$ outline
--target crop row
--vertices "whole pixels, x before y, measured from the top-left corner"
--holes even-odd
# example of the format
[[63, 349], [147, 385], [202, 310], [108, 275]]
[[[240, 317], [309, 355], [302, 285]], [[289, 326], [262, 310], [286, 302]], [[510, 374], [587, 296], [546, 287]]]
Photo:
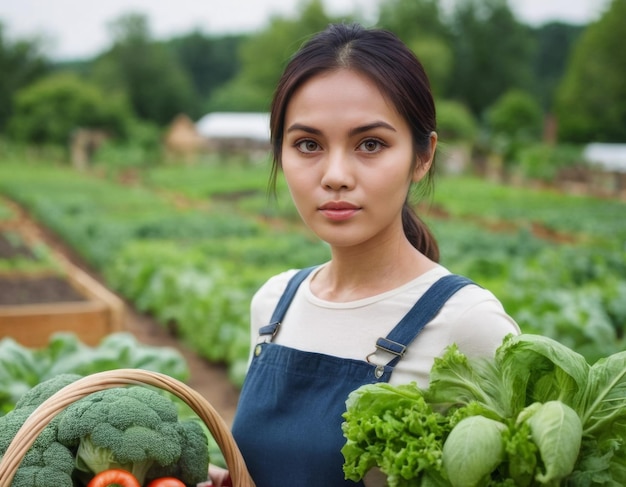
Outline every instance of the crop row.
[[[328, 248], [315, 240], [297, 223], [279, 180], [277, 202], [268, 202], [265, 191], [267, 180], [266, 171], [235, 166], [163, 168], [141, 174], [140, 184], [124, 185], [112, 180], [50, 166], [0, 163], [0, 191], [26, 207], [38, 220], [47, 225], [101, 272], [111, 287], [131, 301], [140, 310], [153, 315], [208, 360], [229, 363], [233, 382], [241, 383], [249, 347], [248, 318], [250, 297], [262, 282], [276, 272], [323, 262], [328, 258]], [[440, 242], [443, 264], [492, 290], [525, 331], [549, 335], [585, 355], [591, 361], [624, 348], [626, 320], [626, 257], [619, 215], [626, 214], [626, 205], [617, 201], [559, 197], [553, 193], [501, 187], [471, 178], [440, 178], [433, 201], [445, 218], [425, 215]], [[552, 230], [574, 236], [569, 243], [538, 238], [533, 232], [531, 223], [546, 226], [552, 221]], [[577, 211], [576, 226], [561, 224], [572, 211]], [[522, 194], [529, 205], [525, 213], [517, 208]], [[481, 193], [488, 202], [463, 201], [466, 197], [478, 200]], [[493, 213], [469, 213], [489, 206]]]

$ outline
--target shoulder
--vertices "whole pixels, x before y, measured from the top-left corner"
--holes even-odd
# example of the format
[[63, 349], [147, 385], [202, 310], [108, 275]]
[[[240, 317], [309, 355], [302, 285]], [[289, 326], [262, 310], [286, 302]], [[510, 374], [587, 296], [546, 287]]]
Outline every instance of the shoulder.
[[511, 334], [517, 335], [521, 333], [519, 326], [515, 321], [505, 310], [499, 299], [489, 290], [477, 285], [470, 285], [463, 288], [452, 297], [443, 311], [448, 316], [446, 321], [449, 325], [450, 341], [456, 343], [462, 352], [470, 356], [492, 354], [501, 343], [505, 336]]
[[270, 277], [256, 292], [253, 296], [252, 301], [252, 305], [259, 302], [263, 302], [269, 300], [276, 303], [286, 288], [289, 281], [298, 271], [298, 269], [291, 269]]
[[[466, 285], [453, 294], [443, 307], [435, 320], [437, 326], [430, 329], [437, 330], [439, 339], [443, 340], [442, 344], [456, 343], [462, 351], [468, 355], [481, 355], [493, 353], [507, 334], [520, 334], [519, 327], [513, 318], [508, 315], [499, 299], [489, 290], [470, 280], [473, 284]], [[432, 285], [442, 277], [450, 275], [450, 270], [440, 266], [428, 275], [428, 285]]]
[[281, 296], [285, 290], [289, 281], [298, 271], [298, 269], [291, 269], [270, 277], [257, 291], [252, 298], [250, 307], [251, 315], [251, 325], [253, 330], [268, 323], [275, 308]]

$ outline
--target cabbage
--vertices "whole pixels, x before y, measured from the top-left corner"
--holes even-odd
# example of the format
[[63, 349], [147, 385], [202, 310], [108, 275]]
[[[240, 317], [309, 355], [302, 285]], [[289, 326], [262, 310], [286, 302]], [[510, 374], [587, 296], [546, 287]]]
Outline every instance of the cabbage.
[[579, 452], [582, 438], [582, 424], [580, 418], [574, 410], [560, 401], [549, 401], [539, 406], [528, 420], [534, 443], [537, 444], [546, 472], [537, 474], [537, 480], [545, 485], [555, 480], [560, 480], [572, 472]]
[[487, 478], [492, 472], [504, 459], [504, 447], [502, 433], [506, 428], [503, 423], [480, 416], [473, 416], [464, 419], [457, 424], [446, 439], [443, 449], [443, 464], [453, 487], [472, 487], [478, 485], [482, 480]]

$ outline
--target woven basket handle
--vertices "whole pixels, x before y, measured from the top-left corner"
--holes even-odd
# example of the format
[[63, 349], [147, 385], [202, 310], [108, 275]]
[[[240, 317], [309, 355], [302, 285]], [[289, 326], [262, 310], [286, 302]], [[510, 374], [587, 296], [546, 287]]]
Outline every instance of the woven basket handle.
[[149, 385], [168, 391], [187, 403], [190, 407], [206, 425], [213, 436], [223, 455], [231, 476], [233, 487], [255, 487], [239, 450], [226, 423], [205, 398], [196, 391], [180, 381], [164, 374], [140, 369], [117, 369], [89, 375], [69, 384], [42, 403], [28, 418], [14, 437], [0, 463], [0, 487], [9, 487], [22, 459], [39, 435], [54, 417], [72, 403], [100, 390], [129, 385]]

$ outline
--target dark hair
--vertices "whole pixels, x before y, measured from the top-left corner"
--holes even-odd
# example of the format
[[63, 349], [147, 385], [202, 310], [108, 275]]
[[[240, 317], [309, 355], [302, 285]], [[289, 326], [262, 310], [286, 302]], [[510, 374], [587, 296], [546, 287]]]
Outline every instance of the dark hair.
[[[293, 94], [306, 81], [321, 73], [343, 68], [353, 70], [366, 76], [377, 85], [382, 94], [391, 102], [410, 127], [412, 134], [415, 154], [421, 156], [426, 155], [430, 158], [430, 135], [436, 128], [436, 112], [428, 78], [420, 62], [409, 48], [396, 35], [381, 29], [366, 29], [358, 24], [332, 24], [328, 28], [309, 39], [289, 61], [277, 86], [271, 106], [270, 127], [273, 158], [271, 181], [275, 185], [278, 169], [282, 163], [282, 146], [286, 108]], [[410, 206], [407, 197], [402, 212], [403, 227], [405, 234], [414, 247], [435, 261], [439, 261], [439, 251], [437, 243], [431, 232]], [[432, 184], [432, 167], [426, 180]]]

